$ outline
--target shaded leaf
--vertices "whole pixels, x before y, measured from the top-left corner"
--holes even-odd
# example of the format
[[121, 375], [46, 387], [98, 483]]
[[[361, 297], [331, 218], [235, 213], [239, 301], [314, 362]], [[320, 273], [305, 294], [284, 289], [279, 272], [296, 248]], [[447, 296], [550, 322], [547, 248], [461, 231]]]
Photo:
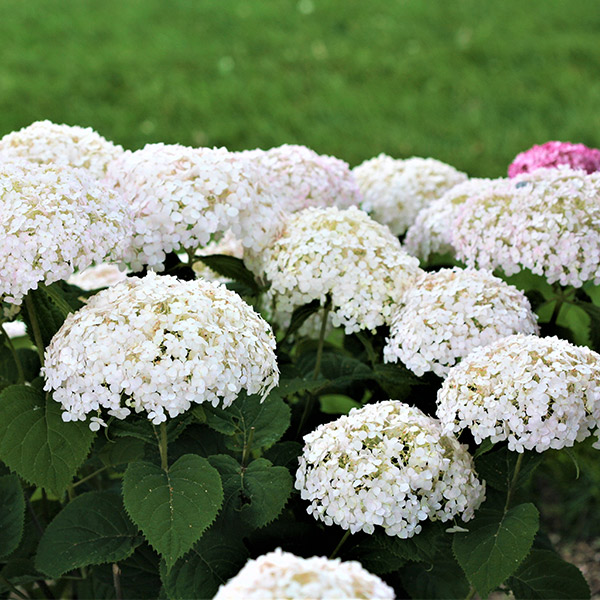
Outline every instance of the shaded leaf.
[[433, 563], [425, 563], [421, 562], [408, 564], [401, 570], [401, 577], [403, 585], [412, 598], [422, 598], [446, 600], [450, 598], [465, 598], [469, 590], [469, 584], [448, 547], [448, 552], [438, 554]]
[[391, 399], [398, 400], [403, 400], [408, 397], [415, 386], [423, 385], [425, 383], [402, 364], [395, 364], [387, 363], [385, 364], [377, 364], [374, 368], [374, 378], [382, 389], [388, 394]]
[[2, 509], [0, 512], [0, 557], [4, 557], [14, 551], [18, 546], [23, 534], [24, 522], [25, 502], [22, 488], [17, 475], [5, 475], [0, 477], [0, 505]]
[[319, 397], [320, 408], [323, 413], [327, 414], [344, 415], [349, 413], [352, 408], [360, 408], [362, 405], [348, 396], [340, 394], [330, 394], [328, 395], [323, 395]]
[[[510, 485], [519, 453], [510, 451], [505, 445], [501, 447], [487, 452], [480, 452], [475, 454], [476, 460], [476, 469], [481, 478], [485, 479], [487, 484], [500, 491], [506, 491]], [[543, 459], [542, 453], [534, 452], [524, 452], [521, 466], [516, 484], [517, 488], [527, 482], [532, 473], [541, 463]]]
[[52, 578], [58, 578], [71, 569], [92, 565], [119, 561], [128, 557], [143, 540], [137, 529], [126, 516], [121, 496], [111, 492], [89, 492], [81, 495], [69, 502], [47, 527], [40, 542], [36, 558], [36, 568]]
[[145, 443], [141, 439], [133, 437], [120, 437], [112, 441], [108, 441], [98, 453], [98, 457], [105, 466], [115, 466], [129, 463], [142, 458], [144, 454]]
[[256, 282], [255, 278], [252, 272], [248, 270], [244, 263], [241, 259], [232, 256], [215, 254], [207, 256], [199, 256], [196, 258], [202, 262], [211, 269], [220, 275], [231, 279], [244, 285], [255, 294], [259, 293], [261, 289], [260, 285]]
[[297, 308], [293, 312], [291, 318], [290, 323], [282, 341], [287, 339], [297, 331], [306, 321], [309, 318], [320, 310], [321, 305], [319, 300], [313, 300], [313, 301]]

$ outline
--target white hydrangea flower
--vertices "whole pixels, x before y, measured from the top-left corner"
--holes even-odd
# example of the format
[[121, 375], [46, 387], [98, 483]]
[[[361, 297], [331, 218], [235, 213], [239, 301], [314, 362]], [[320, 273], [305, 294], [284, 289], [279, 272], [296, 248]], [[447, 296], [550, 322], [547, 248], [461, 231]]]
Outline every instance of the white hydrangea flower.
[[499, 339], [515, 333], [538, 334], [537, 317], [533, 312], [527, 298], [521, 291], [486, 271], [471, 269], [464, 270], [457, 267], [423, 274], [406, 293], [393, 318], [389, 337], [384, 348], [384, 362], [401, 361], [419, 377], [430, 370], [440, 377], [445, 377], [451, 368], [474, 348], [487, 345]]
[[135, 227], [133, 241], [125, 256], [125, 260], [135, 272], [145, 265], [155, 270], [162, 270], [167, 253], [180, 250], [193, 251], [207, 244], [213, 234], [231, 229], [244, 246], [259, 252], [275, 233], [280, 224], [280, 211], [275, 206], [273, 198], [266, 193], [262, 187], [260, 170], [248, 160], [223, 148], [191, 148], [178, 145], [151, 144], [135, 152], [126, 152], [108, 167], [107, 182], [121, 193], [134, 209]]
[[88, 268], [71, 276], [67, 281], [68, 284], [74, 285], [86, 291], [90, 291], [112, 286], [126, 279], [128, 271], [120, 269], [117, 265], [108, 263], [103, 263]]
[[520, 452], [531, 450], [542, 452], [550, 448], [558, 449], [571, 446], [598, 430], [600, 418], [600, 355], [586, 347], [579, 347], [556, 337], [543, 338], [518, 334], [507, 337], [488, 346], [475, 349], [457, 366], [452, 369], [438, 393], [438, 415], [448, 433], [470, 429], [477, 444], [488, 438], [494, 443], [507, 440], [509, 449]]
[[260, 255], [247, 258], [247, 263], [254, 272], [271, 282], [271, 291], [276, 297], [278, 310], [291, 313], [294, 308], [318, 299], [324, 304], [329, 294], [332, 302], [332, 322], [334, 326], [344, 325], [347, 334], [366, 328], [372, 330], [389, 321], [393, 306], [399, 302], [403, 293], [414, 281], [420, 272], [417, 259], [404, 252], [397, 238], [384, 226], [372, 220], [362, 211], [354, 207], [344, 210], [330, 208], [310, 208], [288, 216], [282, 235]]
[[352, 409], [348, 415], [323, 425], [304, 437], [305, 444], [294, 486], [300, 490], [302, 499], [310, 501], [308, 512], [327, 525], [335, 524], [353, 533], [360, 531], [373, 534], [376, 525], [382, 526], [388, 535], [409, 538], [421, 531], [420, 522], [426, 519], [446, 521], [460, 515], [464, 521], [470, 520], [485, 497], [485, 486], [476, 478], [472, 458], [467, 451], [453, 436], [444, 434], [440, 422], [422, 413], [418, 408], [390, 400], [367, 405], [360, 409]]
[[391, 600], [395, 598], [394, 590], [378, 577], [370, 573], [357, 561], [344, 561], [322, 557], [302, 558], [279, 549], [248, 561], [239, 573], [219, 588], [214, 600], [254, 600], [313, 599], [333, 600], [362, 598]]
[[[224, 255], [231, 256], [236, 258], [243, 259], [244, 255], [244, 249], [240, 240], [234, 236], [231, 230], [227, 230], [219, 239], [211, 241], [207, 246], [198, 250], [195, 255], [196, 257], [201, 256]], [[196, 274], [197, 277], [201, 277], [210, 281], [216, 281], [222, 283], [229, 281], [229, 279], [220, 275], [201, 261], [197, 260], [192, 264], [192, 268]]]
[[477, 178], [472, 178], [454, 186], [419, 212], [414, 223], [409, 228], [403, 243], [407, 252], [423, 261], [427, 261], [432, 254], [454, 254], [454, 248], [452, 242], [453, 223], [467, 199], [476, 195], [487, 188], [504, 180], [497, 180]]
[[104, 176], [108, 164], [123, 153], [123, 148], [107, 140], [91, 128], [84, 128], [77, 126], [61, 125], [46, 120], [36, 122], [18, 131], [9, 133], [0, 139], [0, 157], [4, 160], [23, 159], [36, 163], [64, 167], [84, 168], [92, 177], [100, 179]]
[[53, 398], [62, 404], [64, 421], [86, 420], [88, 413], [104, 411], [122, 420], [131, 412], [145, 412], [154, 425], [187, 411], [194, 402], [229, 407], [243, 388], [250, 394], [266, 395], [278, 382], [279, 374], [275, 354], [275, 341], [270, 326], [236, 294], [219, 284], [201, 280], [181, 281], [173, 277], [149, 273], [144, 279], [132, 277], [94, 295], [84, 307], [69, 316], [46, 349], [44, 372], [47, 390], [54, 390]]
[[579, 287], [590, 280], [600, 284], [600, 177], [565, 168], [537, 170], [533, 173], [516, 177], [502, 185], [493, 187], [466, 202], [454, 223], [453, 242], [458, 257], [469, 266], [493, 270], [500, 267], [508, 276], [527, 269], [546, 278], [548, 282]]
[[420, 210], [439, 198], [448, 190], [466, 180], [467, 175], [444, 163], [432, 158], [413, 157], [406, 159], [395, 159], [383, 153], [376, 157], [365, 161], [352, 170], [364, 197], [362, 208], [377, 221], [387, 225], [395, 235], [402, 235], [414, 222]]
[[318, 154], [305, 146], [287, 144], [264, 151], [259, 149], [242, 152], [242, 154], [255, 162], [264, 170], [265, 184], [280, 206], [288, 212], [295, 212], [310, 207], [336, 206], [342, 208], [358, 205], [362, 198], [358, 185], [347, 163], [336, 157]]
[[24, 295], [41, 282], [48, 284], [69, 278], [74, 271], [108, 259], [119, 260], [131, 236], [132, 220], [130, 209], [121, 198], [81, 169], [59, 168], [22, 161], [0, 164], [0, 253], [3, 258], [0, 268], [0, 295], [4, 301], [20, 305]]

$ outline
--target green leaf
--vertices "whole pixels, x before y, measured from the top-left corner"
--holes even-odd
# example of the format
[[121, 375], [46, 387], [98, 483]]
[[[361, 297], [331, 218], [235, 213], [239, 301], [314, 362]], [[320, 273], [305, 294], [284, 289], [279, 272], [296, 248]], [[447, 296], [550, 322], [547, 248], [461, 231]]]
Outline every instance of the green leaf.
[[0, 557], [4, 557], [14, 551], [18, 546], [23, 534], [24, 522], [25, 502], [22, 489], [17, 475], [5, 475], [0, 478], [0, 505], [2, 509], [0, 512]]
[[[24, 373], [25, 380], [30, 381], [34, 379], [39, 375], [40, 369], [40, 360], [37, 352], [29, 348], [17, 348], [16, 353]], [[18, 369], [14, 357], [9, 351], [2, 348], [2, 354], [0, 358], [0, 383], [6, 386], [18, 383]]]
[[169, 598], [173, 600], [195, 598], [212, 598], [220, 586], [240, 571], [248, 557], [248, 553], [240, 537], [236, 535], [224, 536], [221, 531], [210, 528], [202, 537], [190, 552], [176, 563], [169, 573], [162, 572], [161, 577]]
[[532, 503], [517, 505], [505, 513], [499, 511], [481, 510], [475, 519], [467, 525], [470, 532], [454, 534], [453, 551], [458, 561], [470, 582], [482, 597], [486, 597], [516, 571], [519, 565], [527, 555], [531, 547], [538, 528], [539, 513]]
[[395, 364], [388, 363], [384, 364], [377, 364], [374, 368], [374, 378], [382, 389], [388, 394], [391, 399], [399, 400], [403, 400], [409, 396], [413, 387], [423, 385], [424, 382], [410, 371], [402, 364]]
[[320, 301], [315, 299], [313, 301], [302, 306], [297, 307], [293, 312], [291, 318], [290, 323], [282, 341], [287, 339], [297, 331], [298, 331], [308, 318], [319, 311], [321, 307]]
[[590, 319], [589, 336], [593, 348], [596, 352], [600, 350], [600, 307], [588, 302], [580, 301], [576, 301], [574, 304], [586, 312]]
[[451, 598], [465, 598], [469, 590], [469, 584], [448, 547], [448, 552], [437, 555], [433, 563], [412, 563], [402, 568], [401, 573], [402, 585], [412, 598], [424, 598], [445, 600]]
[[223, 502], [223, 489], [218, 471], [204, 458], [191, 454], [185, 454], [165, 471], [157, 465], [147, 462], [138, 462], [130, 463], [125, 473], [123, 483], [123, 496], [126, 509], [133, 521], [142, 531], [148, 541], [166, 561], [169, 570], [177, 559], [190, 549], [215, 518]]
[[559, 555], [551, 551], [534, 549], [524, 561], [516, 573], [508, 581], [508, 585], [513, 592], [516, 600], [528, 600], [581, 599], [590, 598], [590, 589], [580, 570], [575, 566], [561, 559]]
[[268, 402], [276, 398], [280, 399], [287, 398], [293, 394], [296, 394], [308, 392], [314, 392], [324, 387], [328, 383], [322, 379], [305, 379], [301, 377], [295, 377], [288, 379], [280, 379], [278, 387], [272, 390], [266, 400]]
[[58, 495], [62, 494], [72, 480], [78, 468], [84, 461], [89, 451], [94, 435], [85, 422], [62, 422], [60, 403], [32, 387], [17, 385], [6, 388], [0, 395], [0, 459], [24, 479], [35, 485], [49, 489]]
[[406, 559], [390, 552], [389, 548], [384, 539], [377, 535], [369, 535], [353, 546], [344, 556], [345, 560], [358, 560], [364, 568], [373, 573], [381, 575], [396, 571], [406, 563]]
[[105, 466], [115, 466], [129, 463], [138, 460], [144, 456], [144, 449], [145, 445], [144, 441], [134, 437], [120, 437], [113, 441], [108, 441], [98, 453], [98, 457]]
[[[502, 491], [506, 491], [510, 485], [519, 453], [509, 451], [506, 445], [488, 452], [480, 452], [475, 454], [476, 460], [476, 469], [481, 478], [485, 479], [486, 483], [495, 489]], [[523, 453], [522, 463], [516, 485], [517, 488], [527, 482], [535, 469], [541, 464], [543, 457], [541, 453], [528, 451]]]
[[280, 439], [289, 426], [291, 412], [289, 406], [279, 398], [268, 397], [263, 403], [258, 396], [248, 396], [244, 392], [227, 408], [214, 408], [207, 405], [205, 409], [208, 426], [217, 431], [232, 437], [226, 438], [226, 444], [229, 449], [241, 452], [249, 441], [252, 429], [252, 448], [268, 447]]
[[253, 291], [254, 294], [260, 293], [261, 289], [252, 272], [247, 269], [244, 263], [241, 259], [227, 255], [220, 255], [216, 254], [207, 256], [198, 256], [197, 258], [207, 266], [219, 274], [243, 284]]
[[263, 458], [255, 459], [244, 469], [233, 457], [226, 455], [209, 456], [209, 461], [219, 472], [222, 478], [225, 497], [223, 511], [224, 518], [234, 520], [240, 520], [239, 526], [254, 529], [262, 527], [276, 518], [282, 511], [291, 493], [293, 485], [292, 477], [287, 468], [280, 466], [273, 466], [271, 462]]
[[302, 453], [302, 444], [294, 441], [285, 441], [276, 443], [263, 453], [263, 458], [265, 458], [277, 466], [283, 466], [294, 472], [297, 470], [299, 457]]
[[477, 449], [472, 457], [477, 458], [489, 452], [493, 449], [495, 445], [490, 438], [487, 438], [481, 441], [483, 442], [477, 447]]
[[115, 493], [104, 491], [84, 493], [69, 502], [47, 527], [40, 542], [35, 563], [37, 569], [55, 580], [71, 569], [86, 566], [120, 561], [131, 555], [136, 547], [142, 543], [143, 539], [125, 513], [121, 496]]
[[348, 414], [352, 408], [360, 408], [362, 405], [348, 396], [340, 394], [330, 394], [328, 395], [323, 395], [319, 397], [320, 408], [322, 412], [326, 414], [343, 415]]
[[[13, 558], [1, 569], [0, 574], [3, 578], [15, 586], [19, 586], [28, 584], [44, 578], [43, 574], [39, 573], [35, 568], [32, 560], [27, 558]], [[9, 591], [10, 587], [3, 585], [0, 581], [0, 592]]]
[[[57, 306], [43, 286], [37, 288], [39, 289], [29, 291], [27, 297], [31, 301], [37, 322], [39, 326], [44, 347], [48, 346], [52, 338], [62, 325], [67, 315]], [[34, 340], [31, 316], [29, 313], [28, 303], [24, 302], [22, 306], [22, 313], [30, 339]]]

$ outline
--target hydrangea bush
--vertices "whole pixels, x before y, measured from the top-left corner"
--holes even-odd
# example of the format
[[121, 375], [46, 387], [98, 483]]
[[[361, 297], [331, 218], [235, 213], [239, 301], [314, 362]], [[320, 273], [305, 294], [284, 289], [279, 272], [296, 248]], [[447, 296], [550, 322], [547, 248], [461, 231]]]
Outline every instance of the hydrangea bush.
[[[474, 180], [435, 159], [378, 157], [352, 170], [343, 161], [297, 146], [247, 152], [157, 144], [125, 152], [92, 131], [45, 122], [4, 137], [0, 144], [2, 342], [0, 355], [0, 595], [7, 598], [482, 598], [500, 590], [516, 598], [586, 598], [591, 594], [579, 569], [561, 558], [546, 535], [532, 474], [542, 461], [592, 445], [600, 430], [600, 295], [598, 291], [600, 178], [569, 167], [538, 169], [507, 180]], [[430, 257], [442, 253], [450, 257], [445, 268]]]

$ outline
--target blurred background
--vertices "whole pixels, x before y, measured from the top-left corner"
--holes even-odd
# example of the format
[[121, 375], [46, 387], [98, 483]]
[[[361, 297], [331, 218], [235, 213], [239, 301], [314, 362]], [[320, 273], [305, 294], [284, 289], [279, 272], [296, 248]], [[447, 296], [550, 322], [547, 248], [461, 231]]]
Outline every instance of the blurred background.
[[502, 176], [514, 155], [534, 144], [554, 139], [600, 146], [600, 7], [597, 0], [508, 0], [485, 2], [478, 0], [369, 0], [225, 0], [101, 0], [2, 0], [0, 7], [0, 136], [46, 117], [54, 122], [91, 126], [110, 139], [132, 149], [157, 141], [190, 145], [226, 146], [233, 150], [296, 143], [345, 159], [353, 166], [383, 151], [396, 157], [433, 156], [475, 176]]

